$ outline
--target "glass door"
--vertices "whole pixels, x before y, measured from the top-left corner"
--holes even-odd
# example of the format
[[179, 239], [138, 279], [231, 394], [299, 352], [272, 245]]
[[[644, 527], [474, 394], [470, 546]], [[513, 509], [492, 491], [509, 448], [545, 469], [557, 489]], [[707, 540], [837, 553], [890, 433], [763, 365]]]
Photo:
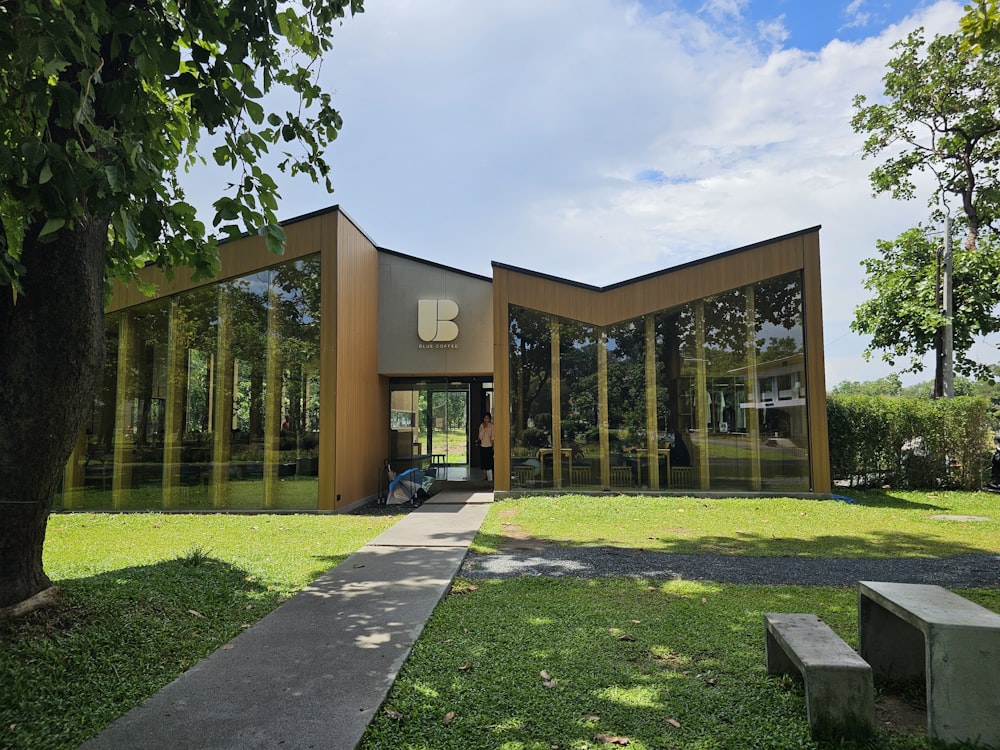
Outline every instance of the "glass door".
[[469, 462], [469, 385], [464, 383], [450, 383], [448, 384], [430, 386], [427, 402], [429, 407], [429, 418], [427, 422], [427, 443], [435, 465], [443, 465], [446, 480], [449, 466], [466, 466]]
[[[471, 384], [467, 381], [456, 382], [441, 378], [432, 380], [399, 380], [391, 382], [390, 458], [396, 471], [406, 467], [420, 466], [434, 469], [438, 479], [465, 479], [470, 461], [470, 418]], [[462, 466], [466, 471], [457, 471]]]

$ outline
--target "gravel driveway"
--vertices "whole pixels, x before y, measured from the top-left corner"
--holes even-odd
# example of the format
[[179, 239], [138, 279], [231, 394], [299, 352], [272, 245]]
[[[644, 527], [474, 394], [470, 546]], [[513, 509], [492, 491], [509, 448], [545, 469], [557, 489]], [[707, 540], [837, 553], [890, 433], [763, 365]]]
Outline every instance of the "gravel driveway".
[[977, 588], [1000, 587], [1000, 555], [961, 555], [943, 558], [876, 559], [872, 558], [749, 557], [725, 555], [695, 555], [666, 553], [610, 547], [549, 547], [538, 549], [506, 551], [494, 554], [468, 554], [459, 574], [469, 578], [503, 578], [523, 575], [586, 578], [605, 576], [626, 576], [650, 579], [681, 579], [741, 584], [766, 585], [794, 584], [840, 586], [854, 585], [858, 580], [935, 584], [951, 588]]

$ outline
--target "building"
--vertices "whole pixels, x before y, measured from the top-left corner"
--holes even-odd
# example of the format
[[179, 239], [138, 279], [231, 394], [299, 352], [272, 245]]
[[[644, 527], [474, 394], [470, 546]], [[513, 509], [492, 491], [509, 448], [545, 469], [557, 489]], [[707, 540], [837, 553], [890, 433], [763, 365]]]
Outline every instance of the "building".
[[377, 497], [387, 457], [397, 471], [417, 465], [451, 481], [480, 476], [475, 434], [483, 412], [496, 412], [496, 491], [615, 491], [827, 494], [830, 490], [823, 353], [818, 226], [600, 289], [494, 262], [492, 279], [377, 247], [338, 206], [286, 222], [287, 246], [283, 257], [268, 253], [261, 238], [248, 237], [223, 245], [218, 277], [200, 282], [146, 268], [142, 279], [158, 291], [150, 298], [134, 287], [116, 289], [107, 312], [107, 365], [92, 419], [69, 462], [58, 507], [66, 509], [344, 511]]

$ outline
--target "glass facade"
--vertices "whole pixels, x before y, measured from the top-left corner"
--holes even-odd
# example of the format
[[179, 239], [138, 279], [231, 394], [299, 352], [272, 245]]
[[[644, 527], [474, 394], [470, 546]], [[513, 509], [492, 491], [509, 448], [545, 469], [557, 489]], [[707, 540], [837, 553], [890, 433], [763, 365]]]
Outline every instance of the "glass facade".
[[247, 509], [316, 510], [318, 502], [320, 299], [319, 254], [109, 314], [106, 319], [107, 355], [103, 383], [91, 419], [67, 468], [63, 491], [56, 506], [66, 509]]
[[796, 272], [601, 328], [514, 305], [507, 310], [510, 371], [510, 453], [512, 488], [559, 489], [810, 491], [801, 272]]

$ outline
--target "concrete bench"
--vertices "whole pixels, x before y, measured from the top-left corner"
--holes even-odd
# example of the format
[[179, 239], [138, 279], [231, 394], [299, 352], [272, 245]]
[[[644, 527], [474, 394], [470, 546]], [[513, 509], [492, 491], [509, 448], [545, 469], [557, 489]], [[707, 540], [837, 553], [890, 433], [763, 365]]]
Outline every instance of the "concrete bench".
[[862, 581], [859, 585], [859, 652], [872, 666], [875, 676], [889, 680], [905, 680], [924, 677], [926, 685], [928, 735], [949, 742], [966, 741], [1000, 747], [1000, 615], [936, 585], [890, 583]]
[[767, 670], [769, 674], [791, 674], [798, 670], [804, 681], [808, 720], [814, 740], [842, 737], [863, 737], [873, 733], [875, 728], [873, 679], [871, 667], [821, 619], [812, 614], [789, 614], [767, 613], [764, 617]]

